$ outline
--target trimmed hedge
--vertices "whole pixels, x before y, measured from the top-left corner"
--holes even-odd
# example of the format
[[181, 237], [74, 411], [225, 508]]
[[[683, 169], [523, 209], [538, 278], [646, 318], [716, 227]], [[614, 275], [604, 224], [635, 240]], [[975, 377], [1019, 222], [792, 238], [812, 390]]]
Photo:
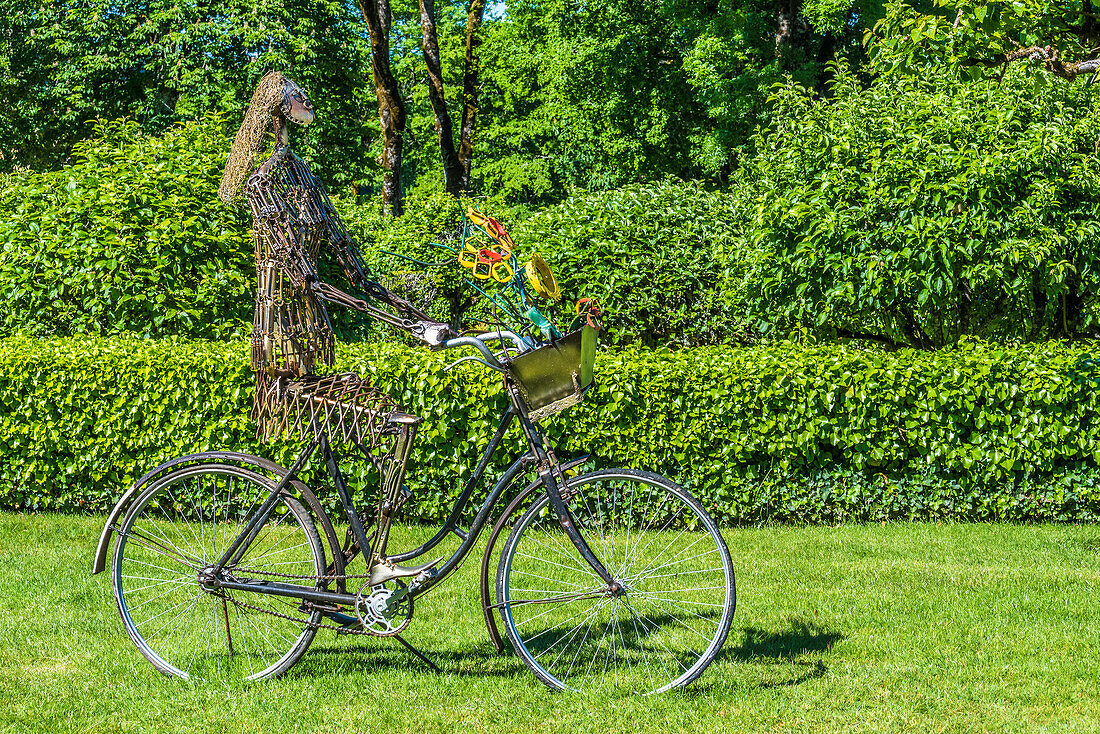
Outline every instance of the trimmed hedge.
[[[654, 469], [684, 482], [727, 524], [772, 521], [827, 522], [894, 518], [1094, 521], [1100, 514], [1100, 439], [1097, 435], [1100, 364], [1086, 347], [1056, 343], [1007, 348], [970, 342], [954, 351], [888, 353], [848, 347], [770, 346], [600, 353], [596, 386], [586, 402], [547, 422], [563, 453], [593, 452], [594, 463]], [[0, 508], [106, 511], [134, 478], [171, 456], [222, 447], [261, 454], [288, 465], [299, 446], [293, 442], [259, 445], [250, 422], [251, 379], [245, 343], [132, 340], [40, 340], [16, 337], [0, 341]], [[425, 417], [409, 482], [417, 497], [409, 511], [418, 519], [439, 520], [491, 434], [505, 401], [492, 374], [471, 365], [446, 374], [442, 369], [451, 356], [389, 344], [344, 345], [339, 368], [366, 371], [407, 410]], [[321, 484], [318, 492], [332, 502], [333, 493]]]

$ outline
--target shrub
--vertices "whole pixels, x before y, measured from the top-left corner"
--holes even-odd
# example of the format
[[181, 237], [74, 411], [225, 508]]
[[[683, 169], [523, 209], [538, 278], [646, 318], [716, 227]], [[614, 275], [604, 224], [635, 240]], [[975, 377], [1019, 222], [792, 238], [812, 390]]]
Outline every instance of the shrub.
[[925, 348], [940, 348], [970, 334], [998, 340], [1066, 338], [1100, 333], [1098, 262], [1100, 235], [1100, 159], [1095, 142], [1100, 134], [1100, 88], [1042, 81], [1029, 70], [1009, 69], [1003, 83], [964, 82], [945, 69], [919, 78], [886, 74], [865, 86], [854, 73], [839, 68], [828, 99], [817, 99], [795, 84], [777, 89], [772, 123], [756, 137], [757, 154], [746, 161], [737, 192], [755, 211], [747, 236], [760, 251], [759, 277], [752, 279], [751, 306], [763, 324], [782, 332], [795, 326]]
[[[133, 334], [148, 337], [220, 338], [248, 333], [254, 268], [246, 213], [221, 204], [215, 195], [230, 142], [217, 118], [174, 127], [161, 137], [144, 136], [132, 122], [100, 122], [94, 138], [78, 145], [75, 163], [58, 172], [18, 171], [7, 176], [0, 187], [0, 337], [21, 331], [37, 336]], [[481, 209], [502, 219], [513, 231], [522, 259], [537, 250], [554, 266], [566, 292], [565, 310], [580, 296], [598, 296], [607, 310], [611, 342], [692, 345], [736, 338], [743, 310], [738, 288], [743, 269], [730, 221], [729, 199], [689, 183], [664, 183], [576, 197], [537, 214], [505, 209], [494, 202], [478, 202]], [[335, 202], [377, 277], [442, 319], [456, 323], [469, 312], [475, 292], [463, 282], [463, 270], [433, 241], [455, 245], [467, 203], [426, 185], [410, 193], [404, 217], [383, 217], [377, 206]], [[332, 308], [333, 325], [344, 340], [362, 340], [371, 328], [360, 317]], [[338, 266], [322, 261], [322, 275], [342, 281]], [[426, 262], [451, 261], [432, 269], [389, 253], [397, 253]]]
[[[593, 453], [592, 464], [654, 469], [683, 482], [724, 522], [864, 520], [894, 518], [1093, 520], [1100, 516], [1099, 362], [1084, 348], [1057, 343], [1006, 349], [970, 342], [957, 351], [881, 353], [846, 347], [767, 346], [669, 351], [630, 350], [598, 356], [596, 386], [585, 402], [547, 421], [547, 430], [563, 454]], [[36, 340], [20, 337], [0, 341], [0, 507], [106, 510], [133, 479], [167, 458], [204, 449], [225, 448], [266, 455], [288, 466], [300, 447], [295, 441], [258, 445], [248, 418], [252, 387], [245, 344], [161, 340]], [[339, 368], [366, 371], [408, 411], [424, 417], [409, 482], [418, 499], [409, 509], [413, 518], [440, 520], [496, 425], [504, 401], [495, 378], [473, 366], [445, 373], [446, 356], [390, 344], [358, 344], [342, 348]], [[312, 469], [307, 477], [331, 503], [335, 495]], [[492, 468], [500, 470], [506, 461], [503, 452]]]
[[[731, 197], [707, 191], [696, 183], [668, 182], [576, 196], [534, 214], [478, 202], [479, 209], [504, 221], [517, 245], [520, 262], [537, 252], [549, 261], [562, 287], [563, 301], [558, 307], [540, 306], [568, 324], [574, 300], [585, 296], [598, 298], [606, 311], [606, 341], [613, 344], [690, 346], [743, 339], [746, 320], [742, 284], [753, 259], [744, 253], [733, 223], [736, 215]], [[436, 242], [457, 246], [466, 202], [426, 187], [407, 198], [408, 212], [399, 219], [384, 218], [374, 207], [347, 207], [349, 225], [378, 273], [384, 274], [395, 290], [409, 292], [406, 283], [415, 283], [410, 296], [436, 295], [435, 316], [453, 321], [468, 310], [474, 291], [462, 282], [464, 272]], [[426, 268], [386, 253], [397, 253], [428, 262], [452, 261], [439, 268]]]
[[561, 204], [539, 212], [515, 226], [513, 234], [516, 241], [538, 250], [554, 268], [568, 298], [596, 296], [607, 310], [608, 339], [617, 344], [692, 346], [740, 340], [746, 323], [742, 284], [753, 257], [744, 251], [735, 224], [738, 217], [730, 197], [708, 191], [697, 184], [670, 181], [597, 193], [577, 194]]
[[243, 215], [217, 201], [216, 192], [229, 142], [213, 119], [174, 128], [162, 137], [143, 136], [134, 122], [99, 123], [96, 138], [78, 144], [75, 164], [56, 172], [38, 173], [23, 171], [13, 173], [0, 191], [0, 335], [22, 330], [36, 335], [103, 334], [178, 335], [210, 337], [239, 333], [251, 322], [251, 284], [255, 267]]

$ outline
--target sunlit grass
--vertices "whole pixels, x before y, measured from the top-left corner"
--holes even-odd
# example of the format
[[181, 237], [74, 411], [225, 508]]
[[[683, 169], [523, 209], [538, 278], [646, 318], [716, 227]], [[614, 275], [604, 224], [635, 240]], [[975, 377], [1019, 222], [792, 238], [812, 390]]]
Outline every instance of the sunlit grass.
[[[685, 731], [1095, 732], [1100, 720], [1100, 526], [906, 525], [739, 529], [725, 532], [737, 571], [738, 609], [726, 648], [699, 681], [680, 692], [653, 697], [553, 694], [536, 681], [516, 657], [498, 655], [487, 642], [477, 589], [478, 558], [470, 558], [457, 575], [420, 601], [407, 637], [445, 670], [435, 674], [393, 641], [341, 636], [322, 630], [302, 660], [282, 679], [254, 684], [206, 685], [167, 680], [153, 669], [124, 634], [107, 577], [88, 574], [102, 519], [2, 514], [0, 523], [0, 731], [311, 732], [488, 732]], [[423, 537], [427, 530], [408, 527], [402, 534]]]

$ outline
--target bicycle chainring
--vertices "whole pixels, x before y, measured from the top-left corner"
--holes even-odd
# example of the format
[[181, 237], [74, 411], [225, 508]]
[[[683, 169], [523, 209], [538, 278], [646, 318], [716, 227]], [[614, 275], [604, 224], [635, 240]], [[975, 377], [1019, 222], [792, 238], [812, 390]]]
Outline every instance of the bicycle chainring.
[[373, 586], [363, 585], [357, 593], [355, 608], [356, 614], [366, 633], [377, 636], [395, 636], [408, 627], [413, 614], [413, 599], [407, 592], [407, 586], [399, 581], [396, 580]]

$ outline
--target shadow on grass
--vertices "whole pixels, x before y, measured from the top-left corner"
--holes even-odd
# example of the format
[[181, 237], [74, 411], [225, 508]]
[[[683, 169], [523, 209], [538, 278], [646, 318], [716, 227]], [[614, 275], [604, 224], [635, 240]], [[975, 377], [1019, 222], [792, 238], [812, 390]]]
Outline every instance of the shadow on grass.
[[[743, 637], [739, 644], [731, 645], [737, 631], [731, 631], [731, 638], [715, 658], [715, 662], [730, 661], [744, 665], [757, 665], [772, 670], [777, 668], [794, 673], [785, 679], [761, 682], [751, 687], [761, 689], [792, 687], [823, 676], [829, 671], [821, 656], [846, 636], [812, 620], [791, 617], [782, 629], [772, 630], [748, 627], [742, 629]], [[314, 644], [302, 659], [287, 675], [309, 677], [330, 675], [341, 670], [416, 670], [430, 675], [435, 672], [395, 640], [369, 639], [353, 644]], [[501, 654], [487, 644], [459, 649], [434, 650], [421, 647], [421, 651], [446, 674], [487, 678], [498, 677], [511, 678], [527, 672], [526, 666], [509, 650]], [[680, 695], [692, 696], [728, 688], [727, 682], [703, 675], [702, 679], [681, 690]]]
[[751, 662], [762, 658], [780, 661], [790, 661], [809, 654], [827, 652], [837, 642], [843, 639], [844, 635], [831, 630], [817, 622], [798, 618], [790, 618], [786, 629], [773, 631], [750, 627], [744, 629], [744, 639], [737, 648], [724, 647], [723, 656], [728, 656], [743, 662]]
[[[829, 651], [844, 635], [830, 629], [816, 621], [790, 617], [785, 628], [777, 630], [767, 630], [754, 627], [743, 628], [743, 639], [739, 645], [733, 646], [729, 640], [716, 657], [715, 662], [732, 660], [739, 664], [756, 665], [772, 669], [782, 666], [786, 669], [794, 668], [792, 676], [782, 680], [761, 682], [751, 687], [758, 689], [784, 688], [798, 685], [807, 681], [823, 677], [829, 671], [821, 655]], [[685, 691], [688, 695], [711, 692], [727, 686], [722, 682], [709, 679], [705, 673], [702, 681], [694, 683]]]
[[[287, 675], [308, 677], [331, 674], [335, 670], [349, 669], [390, 670], [414, 670], [428, 674], [437, 673], [397, 641], [380, 638], [368, 639], [353, 645], [314, 644]], [[416, 644], [415, 640], [405, 638], [446, 674], [480, 677], [511, 677], [528, 669], [510, 650], [500, 654], [487, 643], [483, 646], [455, 649], [438, 650]], [[309, 665], [310, 658], [316, 658], [317, 665]], [[502, 660], [512, 662], [502, 666]]]

